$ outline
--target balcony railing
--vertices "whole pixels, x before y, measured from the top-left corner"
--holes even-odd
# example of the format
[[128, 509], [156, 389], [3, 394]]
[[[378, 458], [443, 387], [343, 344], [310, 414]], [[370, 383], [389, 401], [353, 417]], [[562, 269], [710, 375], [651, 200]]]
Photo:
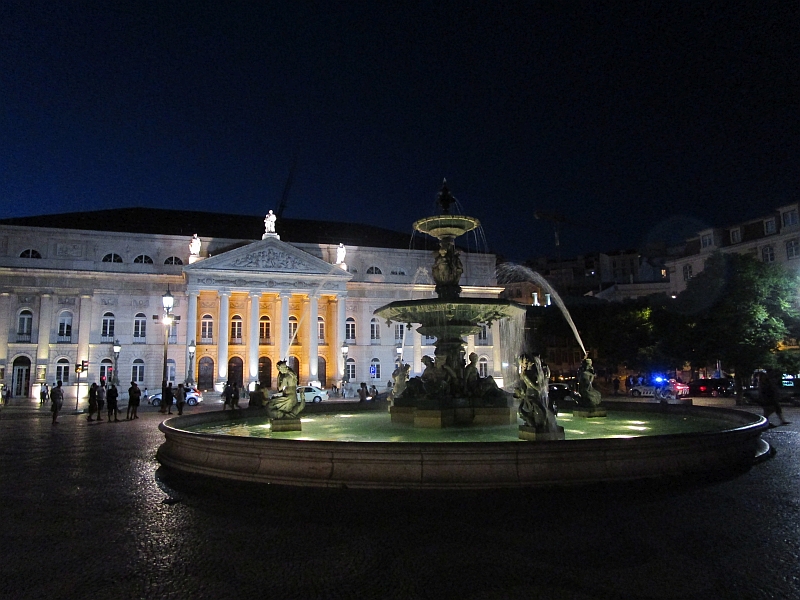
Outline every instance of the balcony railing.
[[213, 345], [214, 341], [213, 337], [201, 337], [200, 339], [200, 343], [204, 345]]
[[170, 335], [168, 339], [168, 344], [177, 344], [177, 335]]
[[66, 343], [72, 343], [72, 336], [70, 335], [59, 335], [58, 334], [56, 342], [61, 344]]
[[101, 336], [101, 342], [99, 343], [106, 344], [113, 344], [115, 339], [113, 335], [111, 336]]
[[31, 342], [31, 333], [17, 333], [16, 340], [19, 343], [27, 343]]
[[134, 336], [132, 342], [134, 344], [146, 344], [146, 337], [142, 336]]
[[259, 340], [259, 344], [262, 345], [272, 345], [272, 341], [271, 337], [260, 337]]
[[234, 337], [230, 338], [229, 343], [232, 345], [242, 345], [243, 343], [243, 338], [239, 337]]

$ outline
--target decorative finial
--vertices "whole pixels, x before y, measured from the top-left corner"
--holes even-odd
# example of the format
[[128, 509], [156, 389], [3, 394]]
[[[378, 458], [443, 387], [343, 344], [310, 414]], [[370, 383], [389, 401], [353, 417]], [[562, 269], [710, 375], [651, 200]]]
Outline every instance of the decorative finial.
[[457, 201], [452, 195], [449, 190], [447, 186], [446, 179], [443, 179], [442, 187], [437, 197], [437, 201], [441, 207], [442, 211], [442, 214], [449, 214], [451, 205]]

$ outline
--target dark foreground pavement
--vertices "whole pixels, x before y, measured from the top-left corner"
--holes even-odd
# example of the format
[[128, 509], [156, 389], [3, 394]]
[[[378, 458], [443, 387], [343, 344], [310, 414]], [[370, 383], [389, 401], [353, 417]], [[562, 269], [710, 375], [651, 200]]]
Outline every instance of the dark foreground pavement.
[[765, 437], [778, 451], [775, 457], [742, 474], [701, 481], [664, 481], [549, 491], [514, 490], [480, 493], [371, 492], [260, 487], [177, 478], [161, 471], [154, 455], [163, 438], [157, 428], [161, 415], [145, 407], [138, 422], [87, 423], [84, 417], [64, 415], [54, 428], [46, 411], [11, 409], [0, 414], [0, 598], [277, 598], [651, 598], [749, 598], [800, 598], [800, 500], [798, 492], [800, 409], [787, 409], [786, 415], [795, 424], [771, 430]]

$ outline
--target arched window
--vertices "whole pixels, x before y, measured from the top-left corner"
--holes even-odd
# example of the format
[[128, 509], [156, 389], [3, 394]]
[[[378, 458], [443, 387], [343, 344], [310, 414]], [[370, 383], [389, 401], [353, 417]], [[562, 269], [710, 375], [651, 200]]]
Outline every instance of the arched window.
[[115, 331], [115, 315], [111, 312], [105, 312], [102, 319], [101, 334], [102, 342], [105, 343], [113, 342]]
[[762, 262], [769, 263], [774, 262], [775, 258], [774, 248], [771, 246], [766, 246], [762, 248]]
[[235, 315], [231, 318], [230, 339], [230, 344], [242, 344], [242, 329], [243, 323], [241, 315]]
[[167, 258], [164, 262], [165, 265], [183, 265], [183, 263], [182, 259], [176, 256], [172, 256]]
[[20, 253], [20, 258], [42, 259], [42, 256], [38, 251], [34, 249], [27, 249]]
[[27, 341], [30, 341], [30, 337], [32, 332], [32, 326], [33, 316], [30, 310], [24, 309], [19, 314], [18, 321], [17, 336], [19, 341], [20, 336], [27, 336]]
[[298, 319], [294, 316], [290, 316], [288, 323], [288, 329], [289, 339], [291, 344], [299, 344], [299, 340], [297, 339]]
[[134, 318], [133, 339], [133, 343], [146, 343], [146, 323], [147, 321], [145, 313], [137, 313]]
[[345, 324], [345, 338], [347, 342], [355, 343], [356, 335], [356, 323], [354, 317], [347, 317]]
[[317, 322], [318, 342], [324, 344], [325, 342], [325, 322], [322, 316], [318, 316]]
[[380, 321], [376, 318], [372, 318], [370, 322], [370, 338], [372, 343], [375, 344], [380, 343]]
[[113, 365], [111, 359], [106, 358], [101, 360], [100, 367], [100, 379], [101, 383], [104, 382], [109, 383], [112, 381], [113, 369]]
[[381, 380], [381, 367], [379, 359], [373, 358], [370, 364], [370, 379], [375, 380]]
[[682, 267], [683, 279], [685, 281], [689, 281], [692, 277], [692, 266], [689, 264], [687, 264]]
[[478, 372], [480, 377], [488, 377], [488, 360], [485, 356], [481, 356], [478, 361]]
[[213, 344], [213, 317], [209, 314], [204, 314], [201, 320], [201, 344]]
[[143, 383], [145, 374], [144, 373], [144, 369], [145, 365], [143, 359], [135, 359], [133, 362], [131, 374], [131, 381], [138, 383]]
[[345, 378], [351, 382], [356, 380], [356, 361], [352, 358], [347, 358], [345, 365]]
[[56, 367], [56, 381], [62, 381], [62, 383], [68, 383], [70, 374], [70, 364], [68, 358], [62, 358], [57, 360]]
[[153, 261], [151, 257], [147, 255], [143, 254], [136, 256], [133, 262], [135, 263], [142, 264], [153, 264]]
[[262, 316], [259, 321], [259, 344], [271, 344], [271, 324], [270, 320], [268, 316]]
[[59, 315], [58, 325], [57, 342], [60, 343], [71, 343], [73, 315], [69, 312], [64, 312]]
[[371, 266], [367, 269], [366, 274], [371, 275], [381, 275], [382, 273], [381, 269], [379, 267], [375, 266]]
[[115, 253], [111, 253], [106, 255], [102, 258], [102, 262], [118, 263], [122, 263], [123, 262], [122, 257]]

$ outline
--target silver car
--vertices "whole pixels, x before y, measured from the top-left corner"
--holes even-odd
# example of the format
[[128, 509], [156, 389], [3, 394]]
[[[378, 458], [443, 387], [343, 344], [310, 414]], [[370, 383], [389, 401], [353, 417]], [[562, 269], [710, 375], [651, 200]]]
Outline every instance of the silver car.
[[312, 386], [298, 386], [297, 391], [298, 397], [303, 397], [306, 403], [317, 403], [329, 399], [328, 392], [325, 390]]

